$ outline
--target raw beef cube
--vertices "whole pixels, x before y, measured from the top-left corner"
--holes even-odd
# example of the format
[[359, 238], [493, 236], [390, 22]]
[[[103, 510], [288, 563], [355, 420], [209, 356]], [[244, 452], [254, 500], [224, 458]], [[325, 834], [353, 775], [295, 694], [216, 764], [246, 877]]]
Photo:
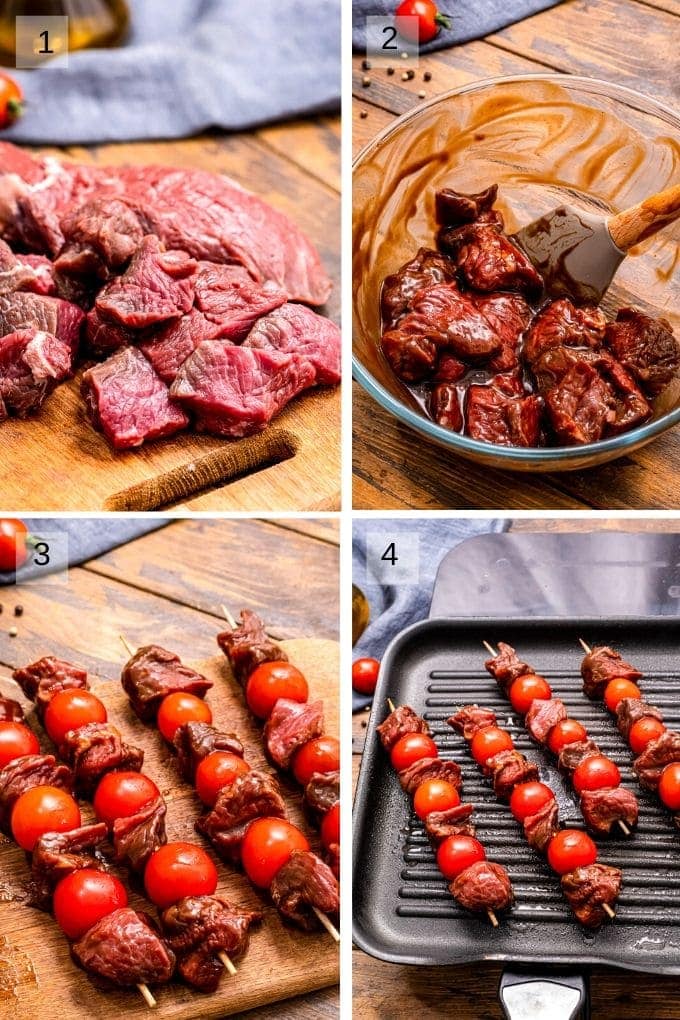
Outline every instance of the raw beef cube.
[[201, 263], [195, 281], [195, 305], [208, 319], [221, 327], [219, 335], [235, 342], [243, 339], [257, 320], [285, 303], [288, 295], [275, 284], [270, 282], [257, 284], [242, 266]]
[[0, 339], [0, 421], [5, 420], [11, 413], [21, 418], [36, 412], [58, 383], [70, 375], [72, 363], [71, 351], [68, 345], [51, 334], [33, 329], [25, 329], [8, 335]]
[[19, 260], [5, 242], [0, 240], [0, 294], [10, 294], [18, 290], [31, 289], [30, 284], [36, 279], [36, 273], [32, 268]]
[[306, 388], [314, 385], [316, 372], [310, 363], [296, 355], [235, 346], [217, 340], [203, 342], [183, 365], [170, 391], [171, 396], [198, 415], [198, 429], [226, 436], [243, 436], [262, 430], [291, 399]]
[[[162, 380], [169, 386], [173, 383], [182, 365], [203, 340], [222, 338], [222, 327], [206, 318], [201, 312], [194, 308], [188, 314], [161, 326], [151, 336], [140, 343], [139, 347], [151, 363]], [[229, 340], [224, 340], [224, 344], [230, 344]]]
[[196, 262], [182, 251], [163, 251], [157, 238], [151, 235], [146, 237], [125, 273], [105, 286], [97, 298], [96, 307], [101, 317], [133, 329], [141, 329], [171, 319], [179, 318], [190, 310], [193, 304]]
[[58, 296], [58, 284], [54, 274], [54, 263], [45, 256], [33, 254], [16, 254], [16, 260], [27, 268], [33, 271], [32, 277], [21, 287], [16, 289], [26, 290], [41, 295]]
[[188, 419], [180, 407], [171, 400], [168, 389], [157, 375], [149, 362], [140, 351], [131, 346], [120, 350], [105, 361], [85, 372], [81, 387], [88, 415], [96, 429], [101, 430], [115, 449], [125, 449], [138, 446], [144, 442], [176, 433], [188, 425]]
[[6, 335], [16, 330], [29, 329], [50, 333], [69, 345], [73, 358], [76, 355], [80, 339], [81, 327], [85, 317], [84, 312], [76, 305], [62, 299], [23, 292], [0, 296], [0, 335]]
[[148, 225], [137, 209], [121, 197], [93, 198], [81, 206], [73, 205], [62, 220], [62, 227], [67, 243], [55, 261], [59, 272], [81, 276], [90, 276], [105, 280], [114, 272], [122, 270], [141, 247], [145, 235], [150, 233]]
[[275, 350], [284, 353], [297, 353], [313, 366], [318, 384], [335, 385], [341, 380], [341, 336], [339, 328], [329, 319], [321, 316], [303, 305], [288, 303], [260, 319], [251, 330], [244, 342], [244, 347]]
[[127, 329], [121, 325], [103, 318], [95, 307], [86, 316], [85, 334], [89, 350], [97, 357], [105, 357], [122, 347], [133, 344], [137, 336], [136, 331]]

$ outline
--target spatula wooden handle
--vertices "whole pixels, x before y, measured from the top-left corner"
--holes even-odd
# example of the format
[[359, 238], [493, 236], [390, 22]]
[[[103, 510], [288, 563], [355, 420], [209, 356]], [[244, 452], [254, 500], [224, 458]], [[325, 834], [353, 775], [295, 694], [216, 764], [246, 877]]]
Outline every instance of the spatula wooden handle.
[[680, 185], [676, 185], [647, 198], [640, 203], [612, 217], [607, 223], [610, 234], [617, 247], [622, 251], [626, 251], [637, 243], [652, 235], [669, 223], [680, 217]]

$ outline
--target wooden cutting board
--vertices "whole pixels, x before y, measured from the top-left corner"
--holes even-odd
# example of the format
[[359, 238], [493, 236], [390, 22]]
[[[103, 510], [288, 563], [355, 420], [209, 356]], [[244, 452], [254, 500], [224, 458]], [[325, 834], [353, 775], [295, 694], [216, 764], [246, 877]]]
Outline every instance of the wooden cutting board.
[[[220, 878], [217, 892], [236, 904], [265, 912], [264, 924], [253, 930], [249, 951], [240, 963], [236, 977], [224, 976], [216, 993], [205, 995], [176, 982], [153, 989], [159, 1005], [156, 1014], [150, 1012], [136, 991], [99, 989], [71, 959], [67, 942], [51, 916], [10, 898], [20, 894], [28, 873], [25, 855], [8, 840], [0, 845], [0, 1015], [7, 1020], [104, 1020], [155, 1015], [182, 1020], [221, 1017], [332, 985], [339, 981], [339, 947], [325, 932], [305, 933], [284, 924], [266, 896], [260, 896], [241, 873], [216, 859]], [[169, 840], [193, 840], [211, 848], [192, 828], [201, 806], [191, 787], [179, 777], [175, 760], [155, 728], [143, 725], [130, 709], [117, 677], [93, 679], [92, 688], [106, 705], [109, 719], [120, 728], [126, 740], [145, 750], [144, 770], [157, 784], [168, 804], [166, 823]], [[259, 730], [248, 713], [225, 658], [220, 656], [191, 664], [215, 682], [207, 697], [216, 724], [239, 734], [246, 748], [246, 760], [254, 767], [272, 771], [263, 756]], [[311, 695], [324, 698], [327, 732], [337, 734], [339, 727], [338, 699], [339, 647], [335, 641], [298, 638], [282, 643], [290, 658], [308, 677]], [[313, 849], [318, 849], [318, 838], [302, 816], [298, 786], [281, 780], [290, 819], [305, 830]], [[0, 677], [0, 693], [21, 700], [27, 712], [29, 706], [6, 671]], [[149, 902], [139, 895], [129, 895], [132, 907], [155, 913]], [[90, 806], [82, 802], [83, 819], [91, 819]], [[118, 873], [130, 892], [128, 873]], [[49, 750], [47, 737], [42, 743]]]
[[[302, 393], [262, 434], [234, 442], [188, 432], [123, 453], [114, 452], [100, 433], [95, 432], [83, 412], [78, 378], [58, 388], [35, 418], [25, 421], [11, 420], [0, 425], [0, 457], [3, 505], [16, 511], [83, 510], [154, 510], [166, 507], [208, 510], [336, 510], [340, 503], [340, 388]], [[90, 161], [108, 165], [156, 163], [184, 168], [198, 168], [229, 175], [291, 217], [317, 245], [324, 265], [334, 281], [334, 290], [324, 313], [339, 321], [339, 194], [325, 182], [335, 160], [322, 125], [291, 126], [289, 144], [313, 131], [317, 145], [303, 148], [310, 161], [308, 173], [276, 148], [278, 143], [253, 136], [210, 137], [173, 142], [114, 144], [93, 149], [37, 150], [81, 162]]]

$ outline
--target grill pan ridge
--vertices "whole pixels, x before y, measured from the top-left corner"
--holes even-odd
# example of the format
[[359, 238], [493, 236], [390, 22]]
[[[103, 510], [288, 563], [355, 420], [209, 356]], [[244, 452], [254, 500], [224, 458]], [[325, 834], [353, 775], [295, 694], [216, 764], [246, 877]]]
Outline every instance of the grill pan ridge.
[[[395, 638], [384, 657], [370, 719], [355, 804], [353, 893], [354, 941], [372, 955], [391, 962], [438, 965], [488, 960], [518, 963], [603, 964], [667, 974], [680, 974], [680, 833], [654, 795], [638, 786], [629, 751], [603, 704], [586, 699], [581, 690], [579, 636], [590, 644], [610, 644], [643, 671], [643, 698], [661, 709], [668, 727], [680, 730], [680, 662], [677, 619], [566, 620], [553, 618], [524, 620], [433, 619], [414, 625]], [[519, 655], [550, 681], [554, 694], [620, 768], [623, 783], [637, 794], [640, 805], [640, 822], [632, 838], [597, 838], [601, 861], [623, 868], [623, 883], [615, 920], [594, 933], [577, 924], [562, 896], [559, 881], [542, 858], [528, 847], [506, 804], [500, 804], [469, 755], [465, 741], [446, 724], [447, 717], [460, 705], [473, 702], [493, 709], [512, 734], [516, 747], [539, 765], [541, 776], [556, 792], [563, 825], [584, 828], [576, 797], [567, 780], [558, 773], [550, 753], [534, 743], [485, 667], [484, 639], [495, 645], [500, 639], [516, 646]], [[386, 717], [388, 696], [397, 704], [407, 703], [428, 720], [442, 758], [456, 760], [463, 771], [463, 800], [475, 804], [473, 820], [490, 859], [507, 866], [517, 901], [497, 929], [459, 907], [448, 892], [423, 827], [412, 810], [374, 729]]]

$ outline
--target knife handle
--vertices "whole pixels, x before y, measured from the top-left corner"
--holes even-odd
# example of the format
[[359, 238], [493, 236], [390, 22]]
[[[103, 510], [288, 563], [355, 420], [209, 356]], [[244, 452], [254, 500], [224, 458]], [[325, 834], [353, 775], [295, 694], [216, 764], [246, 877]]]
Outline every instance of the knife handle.
[[614, 216], [607, 221], [609, 232], [615, 245], [622, 251], [626, 251], [639, 242], [651, 236], [668, 224], [680, 217], [680, 185], [675, 185], [645, 199], [640, 203]]

